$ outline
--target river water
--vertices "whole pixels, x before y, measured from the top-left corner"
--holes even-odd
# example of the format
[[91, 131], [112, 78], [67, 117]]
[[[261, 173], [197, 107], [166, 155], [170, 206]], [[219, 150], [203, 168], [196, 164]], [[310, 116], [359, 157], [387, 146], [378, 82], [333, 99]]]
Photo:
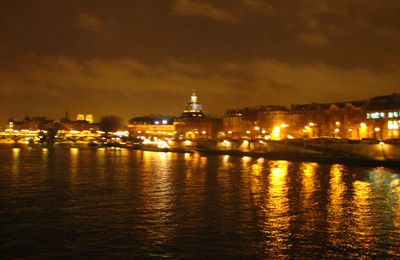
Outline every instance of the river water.
[[61, 147], [43, 148], [39, 146], [14, 148], [6, 145], [0, 145], [0, 254], [3, 258], [16, 258], [34, 256], [40, 258], [148, 258], [207, 258], [346, 257], [400, 257], [400, 170], [392, 169], [320, 164], [308, 162], [271, 161], [261, 158], [225, 156], [201, 156], [194, 154], [162, 153], [121, 149], [98, 149]]

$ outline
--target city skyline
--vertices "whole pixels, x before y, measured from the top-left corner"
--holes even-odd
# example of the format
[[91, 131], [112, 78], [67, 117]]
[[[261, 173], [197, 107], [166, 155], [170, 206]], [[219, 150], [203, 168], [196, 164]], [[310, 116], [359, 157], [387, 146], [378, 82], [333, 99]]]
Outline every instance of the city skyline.
[[[181, 104], [181, 111], [175, 114], [169, 114], [145, 112], [143, 114], [133, 113], [126, 119], [117, 113], [113, 114], [95, 115], [89, 111], [84, 113], [80, 110], [77, 109], [77, 112], [72, 113], [68, 110], [64, 111], [64, 115], [57, 117], [52, 117], [47, 114], [38, 115], [28, 114], [18, 117], [9, 116], [4, 123], [7, 123], [11, 120], [22, 120], [25, 118], [42, 117], [51, 120], [57, 121], [66, 119], [72, 121], [87, 121], [90, 123], [98, 122], [102, 117], [109, 116], [116, 116], [120, 118], [125, 122], [129, 122], [136, 117], [175, 117], [182, 113], [188, 112], [187, 110], [189, 105], [195, 103], [199, 105], [199, 111], [204, 112], [203, 107], [203, 102], [198, 102], [197, 90], [192, 90], [190, 96], [188, 96], [186, 101], [190, 102], [185, 104], [187, 105]], [[400, 94], [395, 92], [391, 94], [385, 95], [383, 94], [371, 97], [364, 97], [363, 99], [355, 100], [338, 100], [335, 102], [323, 102], [313, 101], [309, 103], [295, 103], [278, 105], [270, 104], [255, 104], [257, 105], [238, 107], [240, 106], [225, 107], [222, 114], [217, 115], [210, 113], [205, 113], [206, 116], [221, 118], [227, 116], [233, 111], [245, 109], [260, 109], [270, 107], [284, 108], [289, 110], [298, 106], [321, 105], [326, 106], [350, 103], [362, 103], [365, 105], [374, 99], [379, 98], [386, 98], [392, 96], [397, 96]]]
[[400, 19], [397, 14], [400, 9], [400, 4], [395, 1], [372, 2], [358, 1], [330, 1], [282, 3], [278, 1], [239, 0], [235, 1], [209, 1], [178, 0], [174, 1], [121, 1], [111, 4], [99, 0], [90, 4], [77, 1], [59, 1], [56, 6], [52, 1], [34, 1], [2, 2], [0, 10], [1, 15], [0, 28], [4, 32], [0, 40], [0, 75], [2, 112], [0, 118], [3, 123], [11, 117], [22, 117], [26, 115], [46, 115], [57, 119], [67, 110], [72, 114], [84, 112], [95, 114], [97, 118], [109, 114], [119, 114], [126, 120], [133, 116], [151, 113], [162, 114], [179, 114], [191, 90], [196, 89], [207, 113], [222, 115], [227, 108], [263, 105], [288, 105], [292, 103], [335, 102], [342, 100], [357, 100], [373, 96], [390, 94], [397, 91], [400, 79], [398, 65], [400, 52], [398, 48]]

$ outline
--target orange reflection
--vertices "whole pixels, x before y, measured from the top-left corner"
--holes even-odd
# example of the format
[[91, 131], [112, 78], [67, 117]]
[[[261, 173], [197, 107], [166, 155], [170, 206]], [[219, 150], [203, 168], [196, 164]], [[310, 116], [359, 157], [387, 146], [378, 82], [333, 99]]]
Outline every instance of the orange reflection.
[[251, 157], [247, 156], [244, 156], [240, 159], [242, 159], [242, 162], [244, 165], [251, 161]]
[[345, 185], [342, 179], [342, 177], [344, 169], [343, 165], [334, 165], [331, 167], [330, 174], [330, 187], [329, 200], [330, 202], [329, 206], [330, 206], [329, 210], [332, 214], [336, 216], [340, 216], [343, 212], [343, 197], [345, 190]]
[[392, 191], [395, 197], [395, 205], [393, 206], [393, 210], [392, 210], [394, 214], [393, 224], [396, 229], [400, 229], [400, 179], [396, 178], [391, 181], [390, 185], [391, 193]]
[[252, 169], [252, 162], [251, 164], [252, 158], [248, 156], [242, 156], [241, 159], [241, 170], [243, 174], [247, 174], [251, 173]]
[[263, 194], [262, 193], [261, 187], [262, 185], [260, 179], [261, 179], [261, 175], [264, 169], [264, 160], [259, 160], [262, 159], [264, 158], [261, 158], [257, 160], [257, 164], [253, 164], [251, 168], [250, 180], [250, 188], [251, 192], [250, 194], [250, 198], [253, 203], [258, 206], [259, 203], [262, 203], [261, 199]]
[[264, 167], [263, 166], [264, 160], [266, 159], [262, 158], [261, 158], [257, 159], [257, 160], [255, 164], [252, 164], [251, 169], [251, 174], [257, 176], [261, 175], [262, 172]]
[[48, 148], [44, 147], [42, 149], [42, 157], [43, 159], [47, 159], [48, 153]]
[[198, 167], [200, 160], [200, 154], [198, 153], [185, 153], [184, 157], [186, 162], [187, 167], [188, 166], [191, 166]]
[[79, 149], [77, 147], [73, 147], [71, 148], [70, 149], [70, 166], [72, 174], [76, 174], [78, 170], [79, 153]]
[[290, 223], [290, 217], [288, 213], [289, 206], [287, 178], [289, 162], [285, 161], [275, 161], [270, 164], [269, 187], [267, 197], [266, 213], [263, 231], [271, 236], [273, 243], [267, 246], [275, 253], [280, 250], [285, 250], [289, 246], [288, 240]]
[[207, 157], [202, 156], [201, 158], [200, 156], [200, 165], [201, 169], [205, 169], [205, 168], [207, 164]]
[[186, 160], [190, 160], [191, 156], [191, 154], [189, 153], [184, 153], [184, 157]]
[[371, 207], [371, 199], [372, 193], [371, 184], [366, 182], [360, 181], [354, 181], [353, 186], [354, 191], [353, 200], [354, 209], [353, 216], [355, 226], [351, 225], [350, 228], [357, 235], [358, 243], [367, 249], [374, 247], [372, 233], [374, 228], [373, 221], [373, 213]]
[[146, 235], [146, 239], [159, 243], [163, 243], [163, 241], [170, 239], [173, 235], [174, 229], [169, 224], [173, 215], [171, 208], [173, 207], [172, 194], [174, 193], [171, 177], [173, 170], [172, 163], [176, 161], [172, 157], [171, 153], [155, 152], [144, 151], [143, 154], [143, 176], [141, 176], [143, 192], [143, 196], [141, 199], [146, 202], [145, 206], [150, 218], [157, 221], [157, 229], [154, 229]]
[[220, 170], [229, 170], [232, 166], [233, 165], [231, 161], [231, 156], [227, 155], [223, 155], [222, 158], [222, 162], [220, 164]]
[[262, 170], [262, 166], [261, 166], [258, 164], [253, 164], [251, 167], [251, 174], [257, 176], [261, 174]]
[[99, 148], [96, 150], [97, 156], [97, 162], [99, 166], [104, 166], [105, 164], [106, 151], [105, 148]]
[[48, 167], [47, 163], [48, 165], [48, 155], [49, 151], [48, 148], [44, 147], [43, 147], [41, 151], [42, 151], [42, 170], [44, 170]]
[[20, 158], [20, 148], [16, 147], [15, 147], [13, 148], [12, 149], [12, 160], [13, 158], [12, 167], [12, 173], [15, 174], [19, 174]]
[[339, 244], [343, 242], [343, 237], [337, 237], [337, 234], [340, 234], [343, 230], [347, 228], [347, 223], [346, 225], [347, 217], [345, 216], [344, 201], [344, 193], [346, 188], [345, 184], [343, 180], [343, 174], [345, 169], [343, 165], [336, 164], [331, 166], [330, 173], [330, 184], [328, 208], [328, 213], [327, 222], [330, 236], [329, 238], [333, 244]]
[[304, 210], [303, 216], [304, 220], [304, 223], [301, 228], [305, 231], [302, 232], [310, 232], [315, 229], [316, 224], [320, 219], [318, 213], [317, 207], [318, 205], [316, 201], [313, 197], [315, 191], [318, 184], [316, 176], [316, 172], [318, 165], [318, 163], [306, 162], [300, 164], [300, 174], [302, 178], [302, 198], [301, 203]]
[[300, 172], [302, 176], [302, 182], [303, 192], [305, 197], [304, 199], [304, 203], [306, 207], [310, 205], [308, 200], [312, 197], [312, 195], [316, 188], [316, 180], [315, 175], [318, 165], [317, 163], [305, 162], [307, 163], [302, 163], [300, 166]]

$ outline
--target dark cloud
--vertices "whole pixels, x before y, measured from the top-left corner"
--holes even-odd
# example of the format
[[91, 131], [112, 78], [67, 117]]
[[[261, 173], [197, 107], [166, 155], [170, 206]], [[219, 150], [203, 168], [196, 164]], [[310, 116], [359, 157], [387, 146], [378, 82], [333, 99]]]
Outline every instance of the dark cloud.
[[191, 0], [161, 1], [72, 1], [30, 0], [0, 2], [0, 81], [0, 100], [2, 107], [1, 122], [10, 116], [23, 116], [27, 114], [47, 114], [56, 118], [62, 115], [67, 108], [70, 112], [89, 112], [99, 116], [104, 114], [117, 113], [126, 118], [136, 114], [151, 113], [179, 113], [192, 89], [196, 89], [208, 112], [220, 114], [228, 107], [276, 103], [287, 104], [300, 102], [349, 100], [398, 91], [400, 52], [400, 1], [327, 0], [313, 1], [302, 0], [292, 1], [230, 0], [208, 1]]
[[324, 35], [316, 33], [312, 33], [308, 34], [306, 33], [302, 33], [298, 35], [298, 39], [306, 44], [311, 46], [313, 47], [317, 47], [322, 46], [328, 44], [328, 40]]
[[102, 30], [103, 28], [103, 24], [99, 17], [97, 17], [97, 16], [85, 13], [82, 13], [78, 15], [77, 20], [77, 25], [81, 27], [86, 30], [94, 32], [98, 32]]
[[177, 0], [172, 10], [172, 14], [176, 15], [191, 16], [195, 16], [204, 17], [220, 21], [233, 21], [235, 17], [230, 11], [219, 8], [211, 3], [203, 2], [205, 1], [189, 0]]

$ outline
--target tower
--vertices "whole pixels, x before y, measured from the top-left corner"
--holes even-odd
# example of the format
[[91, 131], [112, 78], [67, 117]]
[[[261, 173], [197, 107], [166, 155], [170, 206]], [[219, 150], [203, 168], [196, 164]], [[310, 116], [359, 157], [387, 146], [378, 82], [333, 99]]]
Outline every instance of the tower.
[[89, 123], [93, 123], [94, 121], [94, 119], [93, 114], [86, 114], [85, 116], [85, 120], [89, 122]]
[[66, 110], [65, 113], [64, 120], [69, 121], [70, 120], [68, 110]]
[[190, 100], [190, 102], [186, 104], [185, 108], [184, 113], [202, 114], [202, 110], [203, 108], [202, 104], [198, 103], [198, 99], [195, 90], [193, 90], [192, 93]]

